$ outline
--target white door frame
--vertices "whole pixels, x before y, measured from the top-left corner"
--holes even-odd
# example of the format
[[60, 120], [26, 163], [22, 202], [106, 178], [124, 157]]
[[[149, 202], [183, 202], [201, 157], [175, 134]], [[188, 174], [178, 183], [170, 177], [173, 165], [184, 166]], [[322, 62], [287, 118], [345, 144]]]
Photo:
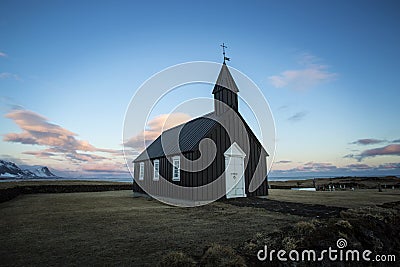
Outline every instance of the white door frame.
[[[235, 141], [228, 150], [224, 153], [225, 159], [225, 176], [226, 184], [225, 182], [226, 190], [226, 198], [246, 197], [245, 179], [244, 166], [244, 160], [246, 155], [240, 147]], [[239, 175], [240, 178], [236, 180], [236, 179]]]

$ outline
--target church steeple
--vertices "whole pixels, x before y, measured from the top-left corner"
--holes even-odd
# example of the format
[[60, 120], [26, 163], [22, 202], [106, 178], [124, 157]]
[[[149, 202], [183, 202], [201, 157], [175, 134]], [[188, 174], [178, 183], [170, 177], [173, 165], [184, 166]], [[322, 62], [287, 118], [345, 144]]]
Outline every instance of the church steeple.
[[224, 60], [224, 62], [221, 69], [217, 80], [212, 93], [214, 94], [214, 109], [217, 115], [219, 115], [225, 112], [230, 108], [237, 112], [238, 112], [238, 98], [237, 94], [239, 90]]

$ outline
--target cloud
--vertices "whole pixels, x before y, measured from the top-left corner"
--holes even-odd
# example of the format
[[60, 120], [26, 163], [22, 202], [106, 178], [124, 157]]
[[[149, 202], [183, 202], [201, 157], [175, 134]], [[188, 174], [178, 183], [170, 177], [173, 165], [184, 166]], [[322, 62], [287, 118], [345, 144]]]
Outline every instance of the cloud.
[[7, 57], [7, 54], [3, 52], [0, 51], [0, 57]]
[[337, 77], [337, 74], [328, 71], [328, 66], [319, 63], [320, 59], [310, 54], [305, 53], [301, 57], [299, 64], [304, 67], [300, 69], [291, 70], [287, 70], [282, 72], [278, 75], [268, 77], [268, 79], [273, 86], [277, 88], [282, 88], [287, 87], [296, 90], [305, 90], [313, 87], [323, 82], [330, 81]]
[[289, 105], [283, 105], [279, 107], [278, 106], [278, 110], [287, 110], [289, 107]]
[[351, 143], [351, 144], [366, 145], [376, 144], [386, 142], [385, 140], [375, 139], [360, 139], [358, 140], [357, 140]]
[[[69, 159], [76, 162], [90, 162], [99, 161], [105, 159], [106, 159], [106, 157], [100, 156], [93, 154], [82, 153], [74, 152], [70, 152], [72, 153], [68, 153], [64, 156]], [[101, 166], [100, 164], [99, 166]]]
[[32, 136], [28, 133], [19, 133], [21, 134], [15, 133], [8, 133], [10, 134], [6, 134], [3, 138], [4, 141], [11, 142], [19, 143], [24, 144], [37, 144], [37, 142], [35, 138], [31, 137]]
[[400, 169], [400, 163], [385, 163], [380, 165], [376, 168], [379, 169], [385, 169], [383, 170], [392, 169], [396, 169], [394, 170]]
[[292, 122], [296, 122], [302, 120], [307, 114], [307, 112], [305, 111], [300, 111], [302, 112], [297, 112], [297, 113], [288, 118], [288, 120]]
[[342, 169], [330, 163], [308, 162], [304, 164], [293, 168], [287, 169], [273, 169], [272, 172], [275, 176], [278, 175], [285, 175], [289, 174], [293, 176], [298, 175], [312, 174], [316, 175], [322, 173], [331, 173], [336, 172], [341, 170]]
[[121, 149], [117, 150], [113, 149], [100, 149], [100, 151], [106, 152], [114, 156], [118, 156], [123, 157], [124, 155], [124, 151]]
[[88, 164], [82, 167], [83, 171], [91, 172], [96, 173], [101, 173], [120, 174], [129, 174], [129, 172], [125, 164], [121, 164], [115, 163], [117, 164], [113, 164], [107, 163], [109, 164], [102, 164], [101, 166], [92, 164]]
[[[3, 141], [9, 142], [43, 146], [48, 147], [44, 150], [36, 151], [28, 151], [23, 153], [28, 155], [32, 155], [43, 158], [50, 157], [61, 156], [72, 161], [88, 162], [106, 159], [105, 157], [96, 155], [91, 153], [99, 152], [112, 153], [116, 153], [116, 151], [110, 149], [98, 148], [92, 145], [88, 141], [76, 139], [77, 134], [76, 134], [56, 124], [50, 123], [46, 117], [34, 112], [20, 108], [16, 108], [5, 115], [5, 117], [11, 119], [19, 126], [22, 131], [21, 133], [8, 133], [3, 136]], [[82, 152], [90, 152], [90, 153], [80, 153]]]
[[55, 154], [50, 152], [42, 151], [25, 151], [27, 152], [22, 152], [22, 153], [27, 155], [31, 155], [41, 158], [47, 158], [52, 157], [57, 155]]
[[362, 175], [369, 175], [367, 176], [376, 175], [392, 175], [397, 174], [400, 169], [400, 163], [383, 163], [379, 165], [371, 165], [359, 163], [342, 166], [337, 166], [331, 163], [308, 162], [302, 165], [293, 168], [287, 169], [272, 169], [272, 177], [281, 176], [304, 176], [309, 175], [314, 177], [318, 175], [325, 176]]
[[20, 158], [15, 157], [10, 155], [5, 154], [1, 154], [3, 155], [0, 155], [0, 159], [2, 159], [6, 161], [10, 161], [13, 162], [18, 165], [22, 165], [26, 164], [26, 162]]
[[14, 121], [23, 131], [22, 133], [9, 133], [4, 136], [4, 141], [12, 142], [16, 142], [24, 144], [43, 145], [57, 148], [60, 147], [66, 151], [72, 151], [76, 150], [87, 151], [94, 151], [95, 147], [91, 145], [86, 141], [82, 141], [75, 138], [76, 134], [55, 124], [49, 123], [46, 118], [34, 112], [23, 109], [15, 109], [4, 116]]
[[275, 164], [285, 164], [293, 162], [289, 160], [283, 160], [275, 162]]
[[314, 171], [323, 171], [337, 169], [337, 166], [334, 165], [330, 163], [321, 163], [309, 162], [305, 164], [304, 163], [303, 170]]
[[11, 73], [7, 72], [1, 72], [0, 75], [0, 79], [10, 79], [21, 80], [19, 76], [16, 74]]
[[305, 90], [315, 86], [320, 83], [326, 81], [330, 80], [336, 76], [334, 73], [330, 73], [324, 70], [324, 67], [320, 66], [318, 67], [296, 70], [288, 70], [283, 72], [279, 75], [271, 76], [268, 78], [274, 87], [279, 88], [288, 87], [297, 90]]
[[338, 167], [330, 163], [325, 163], [311, 162], [307, 162], [300, 166], [287, 170], [281, 170], [279, 171], [292, 172], [314, 172], [329, 171], [338, 169]]
[[192, 117], [187, 114], [183, 113], [173, 113], [169, 114], [162, 114], [149, 121], [147, 124], [146, 129], [135, 136], [132, 137], [123, 144], [126, 146], [132, 148], [137, 151], [142, 151], [146, 147], [159, 136], [164, 131], [173, 127], [189, 121]]
[[[351, 158], [359, 160], [357, 161], [361, 161], [364, 159], [369, 157], [384, 156], [390, 155], [393, 156], [400, 156], [400, 144], [391, 144], [386, 146], [362, 151], [360, 154], [348, 154], [343, 157], [346, 158]], [[383, 141], [381, 142], [385, 142], [387, 141]], [[369, 142], [365, 143], [368, 144], [368, 143]]]
[[330, 163], [309, 162], [302, 165], [289, 170], [287, 171], [304, 172], [312, 172], [316, 173], [321, 172], [348, 172], [358, 170], [370, 170], [375, 168], [376, 167], [365, 164], [357, 163], [359, 164], [351, 164], [341, 167], [339, 167], [331, 163]]
[[366, 164], [352, 164], [345, 166], [345, 167], [352, 170], [362, 170], [371, 169], [372, 167]]
[[395, 155], [400, 156], [400, 144], [392, 144], [383, 147], [372, 149], [367, 150], [363, 151], [360, 155], [361, 158], [371, 157], [389, 155]]

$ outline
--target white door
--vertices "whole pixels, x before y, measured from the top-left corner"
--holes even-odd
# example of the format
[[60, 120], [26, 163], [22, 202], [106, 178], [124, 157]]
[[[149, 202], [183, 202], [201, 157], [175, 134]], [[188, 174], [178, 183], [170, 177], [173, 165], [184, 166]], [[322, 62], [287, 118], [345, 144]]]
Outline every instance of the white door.
[[226, 170], [225, 168], [226, 186], [226, 198], [246, 197], [245, 190], [244, 162], [245, 154], [235, 142], [224, 154], [225, 156], [225, 164]]

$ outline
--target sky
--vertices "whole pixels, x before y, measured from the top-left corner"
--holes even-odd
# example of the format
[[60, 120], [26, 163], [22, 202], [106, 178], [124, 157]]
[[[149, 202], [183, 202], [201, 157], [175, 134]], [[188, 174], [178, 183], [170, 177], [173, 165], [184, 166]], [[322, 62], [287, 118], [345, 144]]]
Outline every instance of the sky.
[[[228, 65], [244, 73], [257, 84], [267, 100], [275, 120], [276, 134], [276, 150], [271, 176], [400, 175], [400, 125], [399, 121], [400, 49], [400, 3], [395, 1], [148, 1], [13, 1], [1, 0], [0, 8], [0, 158], [24, 165], [47, 165], [63, 177], [129, 176], [122, 152], [124, 141], [122, 137], [125, 112], [133, 95], [143, 82], [159, 71], [177, 64], [193, 61], [222, 62], [221, 43], [227, 44]], [[195, 90], [180, 90], [179, 95], [166, 97], [149, 118], [147, 128], [156, 136], [175, 102], [197, 97], [211, 97], [212, 86], [194, 86]], [[194, 114], [177, 113], [171, 116], [171, 122], [179, 123], [190, 119]]]

